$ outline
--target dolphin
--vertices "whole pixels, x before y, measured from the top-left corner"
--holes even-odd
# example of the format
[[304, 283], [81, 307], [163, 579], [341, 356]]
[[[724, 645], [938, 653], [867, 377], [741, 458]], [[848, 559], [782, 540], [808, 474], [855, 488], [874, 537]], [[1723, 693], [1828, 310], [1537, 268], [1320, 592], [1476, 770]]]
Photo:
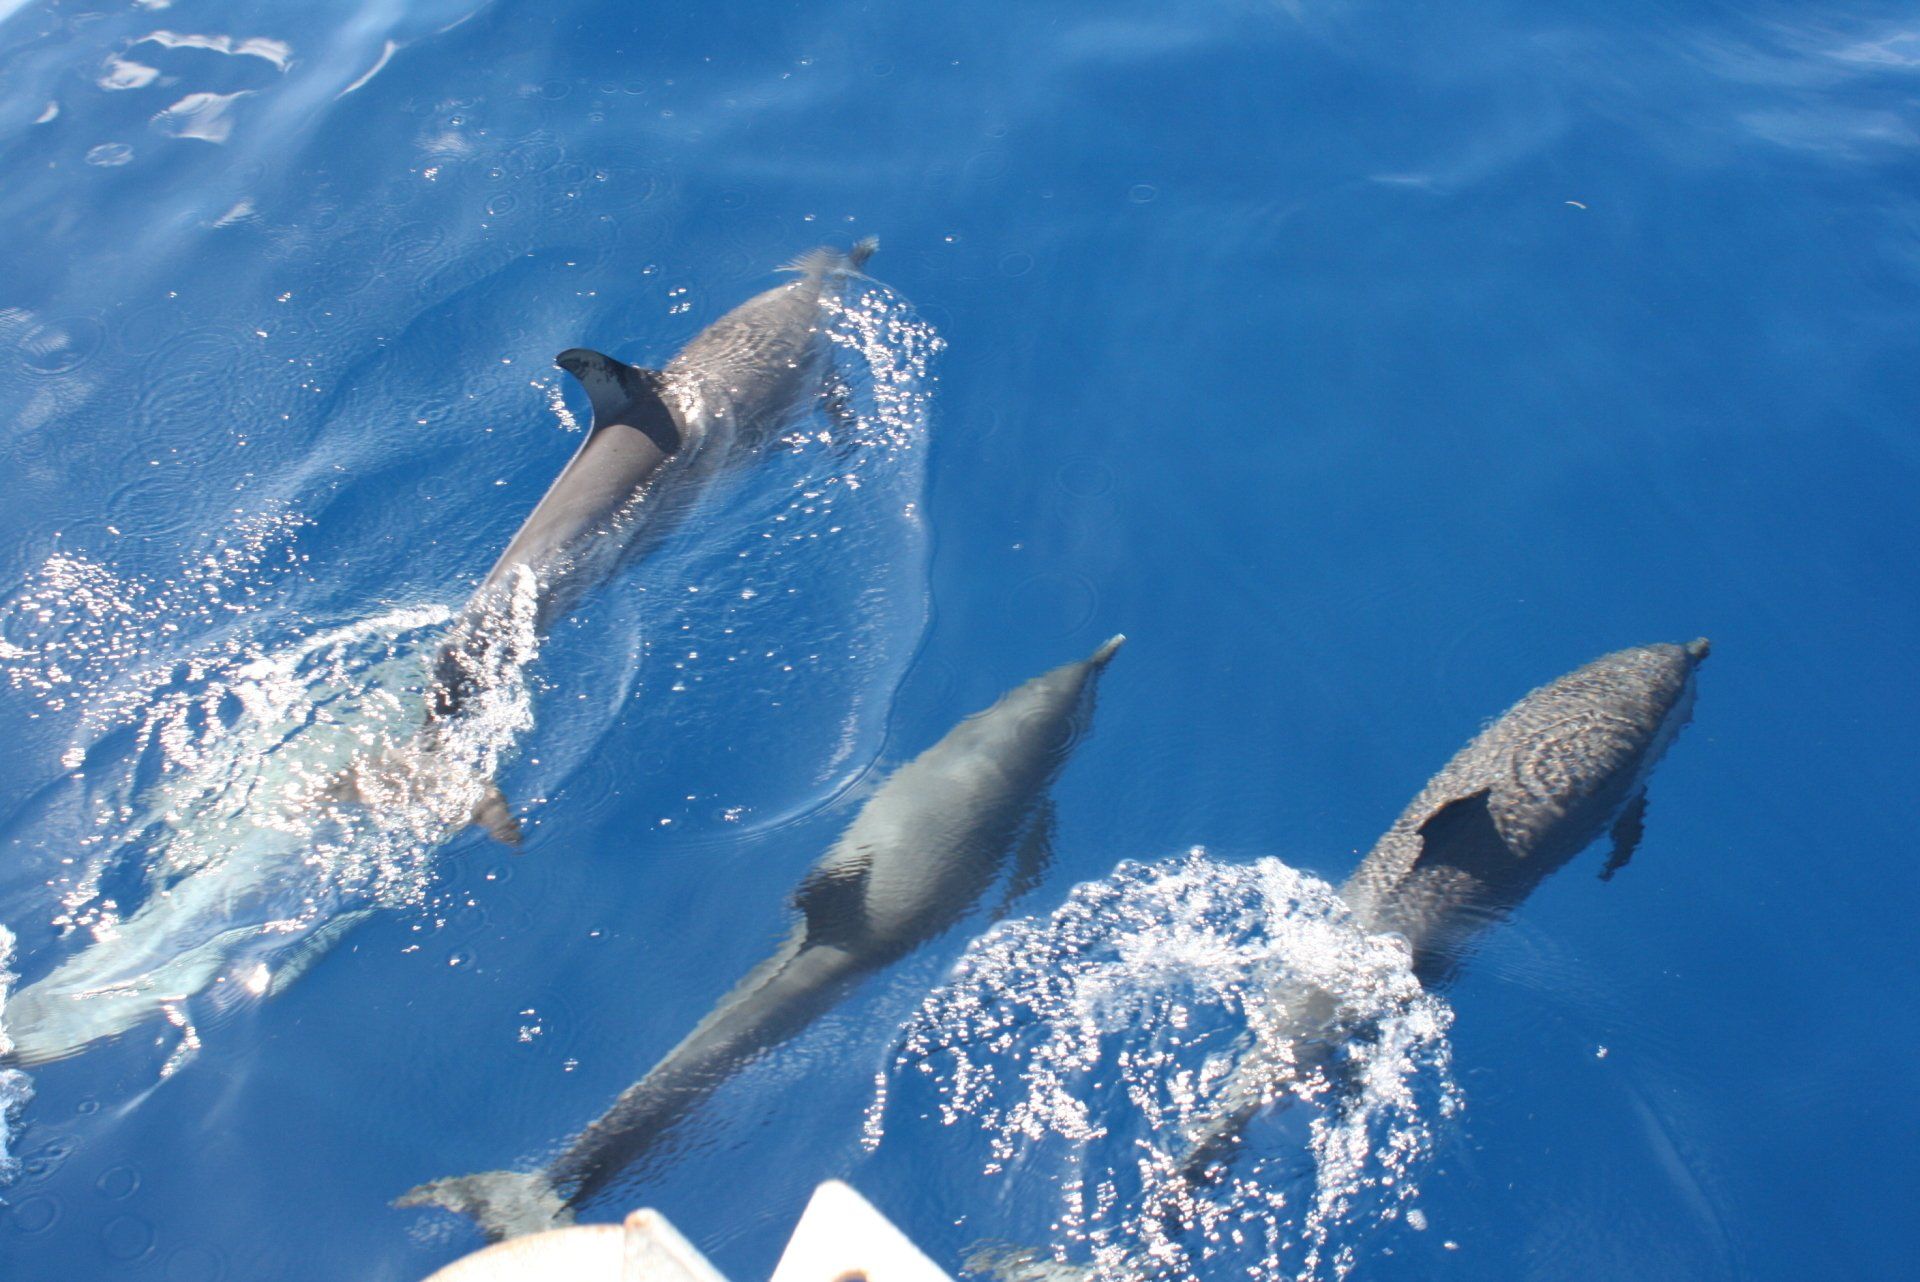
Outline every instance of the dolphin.
[[[1515, 910], [1541, 882], [1609, 831], [1613, 848], [1600, 877], [1608, 879], [1629, 861], [1644, 830], [1647, 778], [1692, 714], [1698, 669], [1710, 650], [1704, 637], [1687, 644], [1652, 644], [1606, 655], [1528, 694], [1461, 749], [1426, 785], [1374, 846], [1340, 891], [1357, 927], [1369, 933], [1398, 933], [1409, 945], [1413, 972], [1429, 989], [1449, 983], [1480, 933]], [[1291, 1033], [1292, 1064], [1276, 1064], [1247, 1037], [1235, 1048], [1233, 1064], [1203, 1119], [1189, 1131], [1181, 1168], [1190, 1179], [1202, 1179], [1228, 1159], [1246, 1124], [1263, 1109], [1291, 1098], [1286, 1088], [1319, 1073], [1336, 1076], [1341, 1043], [1366, 1031], [1345, 1027], [1331, 998], [1321, 990], [1291, 986], [1269, 994], [1275, 1026]]]
[[793, 897], [801, 917], [782, 948], [748, 974], [687, 1037], [540, 1172], [490, 1172], [440, 1180], [417, 1187], [396, 1200], [397, 1207], [438, 1206], [474, 1217], [491, 1240], [534, 1232], [572, 1221], [575, 1211], [647, 1152], [702, 1099], [747, 1063], [791, 1038], [839, 1001], [855, 980], [904, 956], [957, 921], [993, 885], [1012, 851], [1042, 805], [1045, 793], [1090, 720], [1097, 677], [1125, 639], [1116, 635], [1088, 657], [1032, 679], [960, 725], [884, 781], [836, 844], [813, 866]]
[[[711, 478], [749, 456], [798, 413], [835, 393], [821, 303], [843, 278], [862, 269], [879, 244], [869, 236], [844, 253], [822, 246], [783, 267], [795, 278], [759, 294], [704, 329], [659, 371], [628, 365], [596, 351], [577, 347], [560, 353], [554, 362], [577, 380], [589, 397], [593, 421], [578, 450], [521, 526], [462, 610], [433, 662], [428, 715], [430, 728], [468, 710], [475, 697], [498, 679], [500, 663], [521, 663], [528, 645], [641, 548], [657, 542]], [[488, 783], [473, 818], [501, 840], [517, 843], [520, 829], [500, 792]], [[515, 608], [515, 593], [530, 592], [530, 620]], [[339, 791], [351, 799], [365, 794], [351, 778]]]
[[[318, 800], [420, 811], [406, 822], [435, 843], [457, 832], [467, 814], [503, 841], [517, 842], [520, 826], [491, 778], [477, 777], [456, 739], [460, 720], [505, 671], [527, 657], [528, 629], [537, 637], [650, 539], [657, 539], [707, 480], [744, 460], [799, 414], [835, 391], [822, 303], [878, 246], [870, 237], [846, 251], [816, 248], [787, 266], [794, 277], [734, 308], [698, 334], [659, 372], [636, 368], [581, 347], [562, 352], [555, 362], [579, 381], [589, 397], [593, 420], [585, 439], [457, 617], [433, 664], [425, 726], [407, 741], [361, 757], [323, 783]], [[281, 801], [288, 814], [246, 828], [217, 859], [178, 878], [151, 869], [148, 897], [131, 916], [8, 1000], [4, 1016], [13, 1063], [36, 1064], [71, 1056], [205, 990], [249, 944], [284, 937], [271, 972], [261, 965], [247, 981], [260, 996], [280, 992], [371, 911], [363, 908], [335, 915], [309, 930], [313, 901], [301, 868], [309, 847], [291, 813], [312, 809], [314, 790], [295, 786]]]

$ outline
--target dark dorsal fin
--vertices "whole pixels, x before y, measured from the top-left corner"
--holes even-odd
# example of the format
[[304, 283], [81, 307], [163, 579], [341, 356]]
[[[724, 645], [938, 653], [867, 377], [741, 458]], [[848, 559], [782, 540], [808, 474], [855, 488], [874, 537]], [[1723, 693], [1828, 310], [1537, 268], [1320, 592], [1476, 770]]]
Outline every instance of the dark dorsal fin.
[[1642, 790], [1631, 800], [1615, 822], [1611, 830], [1612, 848], [1608, 859], [1599, 876], [1602, 881], [1611, 880], [1614, 874], [1629, 863], [1643, 836], [1647, 803], [1646, 791]]
[[595, 429], [618, 423], [642, 432], [668, 455], [678, 452], [682, 442], [677, 422], [661, 395], [665, 380], [659, 372], [629, 365], [591, 349], [573, 348], [555, 357], [555, 364], [575, 377], [589, 396]]
[[1413, 869], [1442, 865], [1455, 867], [1488, 885], [1500, 884], [1512, 870], [1516, 857], [1499, 831], [1489, 808], [1490, 788], [1485, 788], [1451, 801], [1431, 814], [1417, 829], [1423, 844]]
[[857, 940], [864, 933], [866, 921], [865, 903], [866, 885], [870, 864], [863, 851], [860, 858], [829, 863], [811, 870], [796, 889], [793, 900], [795, 906], [804, 916], [807, 928], [806, 941], [808, 946]]

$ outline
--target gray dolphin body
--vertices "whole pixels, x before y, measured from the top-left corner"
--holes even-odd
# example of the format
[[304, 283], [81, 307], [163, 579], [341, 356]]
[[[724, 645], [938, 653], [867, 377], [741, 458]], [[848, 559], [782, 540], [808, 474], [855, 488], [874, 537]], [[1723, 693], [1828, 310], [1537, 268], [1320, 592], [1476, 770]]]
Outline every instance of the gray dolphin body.
[[[1532, 692], [1465, 746], [1427, 784], [1367, 855], [1341, 892], [1361, 930], [1402, 935], [1409, 944], [1414, 972], [1429, 988], [1449, 981], [1479, 933], [1514, 910], [1539, 883], [1611, 829], [1614, 846], [1602, 878], [1624, 866], [1641, 834], [1648, 776], [1691, 715], [1698, 667], [1709, 651], [1702, 638], [1686, 645], [1656, 644], [1611, 653]], [[1362, 1030], [1345, 1029], [1330, 998], [1318, 989], [1276, 991], [1270, 999], [1285, 1006], [1278, 1026], [1294, 1031], [1296, 1065], [1282, 1070], [1244, 1040], [1205, 1120], [1191, 1132], [1183, 1169], [1195, 1177], [1229, 1156], [1244, 1127], [1259, 1111], [1286, 1098], [1285, 1083], [1334, 1066], [1342, 1039]]]
[[740, 305], [701, 332], [660, 371], [635, 368], [588, 349], [570, 349], [555, 358], [589, 393], [593, 422], [584, 442], [521, 527], [469, 601], [436, 659], [432, 717], [458, 714], [486, 681], [501, 638], [508, 598], [524, 574], [532, 591], [534, 632], [542, 633], [634, 551], [643, 533], [655, 540], [707, 479], [753, 450], [828, 390], [829, 348], [821, 302], [840, 278], [863, 267], [878, 243], [868, 238], [845, 254], [823, 247], [789, 265], [797, 277]]
[[648, 1151], [690, 1109], [750, 1060], [794, 1036], [838, 1001], [854, 980], [903, 956], [957, 921], [995, 882], [1090, 717], [1097, 676], [1124, 639], [1116, 636], [1085, 660], [1062, 666], [1011, 691], [893, 774], [868, 801], [840, 840], [814, 866], [794, 897], [802, 918], [781, 950], [753, 970], [673, 1051], [581, 1133], [547, 1169], [537, 1172], [496, 1172], [434, 1181], [400, 1197], [398, 1206], [436, 1205], [473, 1216], [490, 1238], [512, 1237], [571, 1221], [574, 1212]]

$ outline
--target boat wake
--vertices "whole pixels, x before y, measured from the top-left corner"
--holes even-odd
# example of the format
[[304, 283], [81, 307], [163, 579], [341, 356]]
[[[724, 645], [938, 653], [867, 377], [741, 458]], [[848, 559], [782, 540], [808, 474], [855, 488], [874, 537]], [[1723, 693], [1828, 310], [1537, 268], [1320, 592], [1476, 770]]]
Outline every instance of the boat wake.
[[[1004, 1277], [1196, 1278], [1239, 1274], [1259, 1279], [1345, 1277], [1367, 1232], [1397, 1219], [1420, 1226], [1418, 1178], [1433, 1145], [1433, 1120], [1459, 1107], [1450, 1071], [1450, 1008], [1416, 981], [1402, 940], [1360, 932], [1329, 885], [1271, 858], [1246, 866], [1219, 863], [1197, 849], [1181, 860], [1122, 864], [1110, 878], [1080, 885], [1051, 917], [1003, 924], [972, 945], [948, 982], [919, 1009], [868, 1113], [867, 1145], [879, 1147], [888, 1115], [924, 1117], [979, 1133], [981, 1174], [1001, 1185], [1005, 1241], [976, 1245], [969, 1270]], [[1188, 1137], [1211, 1118], [1219, 1087], [1267, 1063], [1266, 1097], [1290, 1102], [1250, 1128], [1236, 1160], [1210, 1180], [1187, 1174]], [[1287, 1014], [1305, 990], [1330, 996], [1353, 1035], [1329, 1055], [1311, 1055]]]

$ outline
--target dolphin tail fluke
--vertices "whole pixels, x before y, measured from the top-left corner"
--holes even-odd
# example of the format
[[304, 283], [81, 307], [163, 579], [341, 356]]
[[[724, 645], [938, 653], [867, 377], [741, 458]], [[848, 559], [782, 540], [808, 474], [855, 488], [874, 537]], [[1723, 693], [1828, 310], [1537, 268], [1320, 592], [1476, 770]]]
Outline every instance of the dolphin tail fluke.
[[806, 252], [783, 266], [780, 270], [796, 272], [812, 277], [823, 277], [860, 271], [877, 250], [879, 242], [877, 237], [868, 236], [855, 243], [851, 249], [843, 252], [830, 246], [822, 246]]
[[472, 1218], [491, 1242], [572, 1224], [574, 1215], [541, 1172], [496, 1171], [437, 1180], [415, 1187], [393, 1201], [396, 1208], [437, 1207]]
[[485, 827], [492, 837], [508, 846], [517, 847], [521, 844], [523, 833], [518, 819], [513, 813], [502, 791], [494, 783], [487, 783], [482, 799], [476, 804], [472, 817], [472, 823]]

